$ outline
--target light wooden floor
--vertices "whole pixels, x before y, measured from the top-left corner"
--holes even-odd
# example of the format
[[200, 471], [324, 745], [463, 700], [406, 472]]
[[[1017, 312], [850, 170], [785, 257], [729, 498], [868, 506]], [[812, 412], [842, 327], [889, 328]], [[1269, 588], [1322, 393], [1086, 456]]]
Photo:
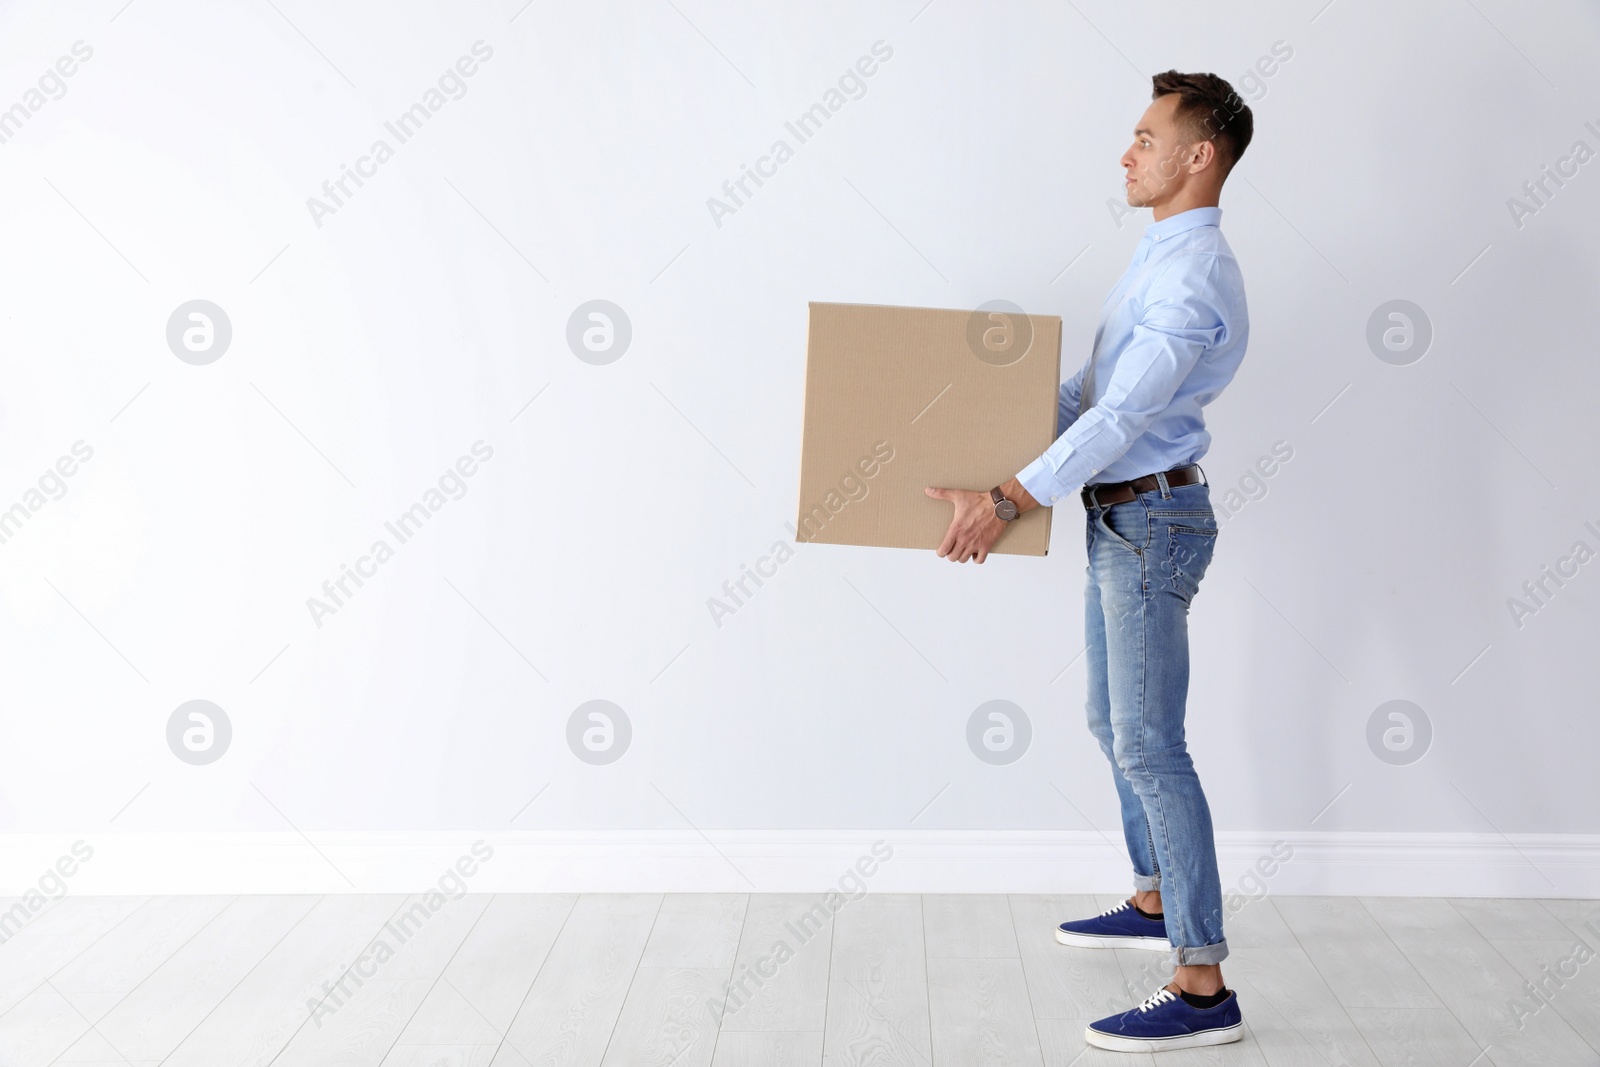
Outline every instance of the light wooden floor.
[[[0, 1065], [113, 1064], [442, 1067], [889, 1065], [1267, 1065], [1600, 1065], [1600, 957], [1572, 954], [1584, 942], [1600, 950], [1600, 901], [1273, 896], [1248, 904], [1229, 921], [1224, 978], [1239, 994], [1248, 1035], [1217, 1049], [1133, 1055], [1090, 1049], [1081, 1038], [1086, 1021], [1128, 1008], [1170, 978], [1164, 953], [1067, 949], [1052, 940], [1055, 923], [1110, 908], [1121, 896], [869, 895], [849, 904], [808, 941], [795, 931], [814, 895], [466, 895], [397, 934], [389, 923], [419, 900], [390, 896], [65, 898], [0, 945]], [[739, 1006], [714, 1015], [726, 983], [754, 967], [781, 939], [793, 950]], [[1541, 1007], [1524, 982], [1544, 978], [1551, 995]], [[324, 994], [355, 966], [343, 993]]]

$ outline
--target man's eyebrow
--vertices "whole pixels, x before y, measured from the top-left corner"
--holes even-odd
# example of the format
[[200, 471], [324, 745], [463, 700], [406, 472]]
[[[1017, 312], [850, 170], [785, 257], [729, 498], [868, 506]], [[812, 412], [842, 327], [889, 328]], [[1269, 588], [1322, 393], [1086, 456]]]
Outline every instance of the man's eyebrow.
[[1147, 135], [1153, 137], [1153, 133], [1151, 130], [1141, 127], [1134, 131], [1135, 135]]

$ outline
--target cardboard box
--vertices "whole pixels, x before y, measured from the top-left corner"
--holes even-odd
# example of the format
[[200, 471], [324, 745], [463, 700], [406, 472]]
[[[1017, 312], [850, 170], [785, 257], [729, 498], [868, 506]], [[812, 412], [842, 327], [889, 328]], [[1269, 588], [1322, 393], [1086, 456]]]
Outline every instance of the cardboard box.
[[[1060, 317], [1023, 314], [1020, 308], [997, 301], [974, 311], [810, 302], [799, 511], [795, 529], [796, 541], [938, 550], [953, 516], [952, 504], [926, 496], [925, 485], [984, 491], [1013, 477], [1054, 443], [1060, 375]], [[991, 552], [1042, 556], [1048, 552], [1052, 507], [1040, 507], [1011, 522]]]

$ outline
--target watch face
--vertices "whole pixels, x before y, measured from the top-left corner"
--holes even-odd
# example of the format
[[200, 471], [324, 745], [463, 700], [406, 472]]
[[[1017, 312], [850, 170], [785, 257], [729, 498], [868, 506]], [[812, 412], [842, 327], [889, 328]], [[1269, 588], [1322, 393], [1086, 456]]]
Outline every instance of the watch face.
[[1004, 500], [996, 505], [996, 510], [997, 516], [1003, 520], [1008, 521], [1015, 519], [1017, 516], [1017, 511], [1016, 504], [1009, 500]]

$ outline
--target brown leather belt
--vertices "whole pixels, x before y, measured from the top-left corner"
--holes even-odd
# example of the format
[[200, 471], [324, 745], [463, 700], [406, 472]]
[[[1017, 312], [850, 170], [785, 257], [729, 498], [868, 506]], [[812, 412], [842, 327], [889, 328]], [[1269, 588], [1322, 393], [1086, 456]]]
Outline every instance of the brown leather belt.
[[[1151, 474], [1122, 482], [1085, 485], [1079, 493], [1086, 509], [1093, 510], [1096, 499], [1102, 507], [1133, 500], [1138, 494], [1158, 489], [1160, 485], [1155, 474]], [[1203, 474], [1198, 463], [1163, 471], [1169, 487], [1180, 487], [1203, 481]]]

